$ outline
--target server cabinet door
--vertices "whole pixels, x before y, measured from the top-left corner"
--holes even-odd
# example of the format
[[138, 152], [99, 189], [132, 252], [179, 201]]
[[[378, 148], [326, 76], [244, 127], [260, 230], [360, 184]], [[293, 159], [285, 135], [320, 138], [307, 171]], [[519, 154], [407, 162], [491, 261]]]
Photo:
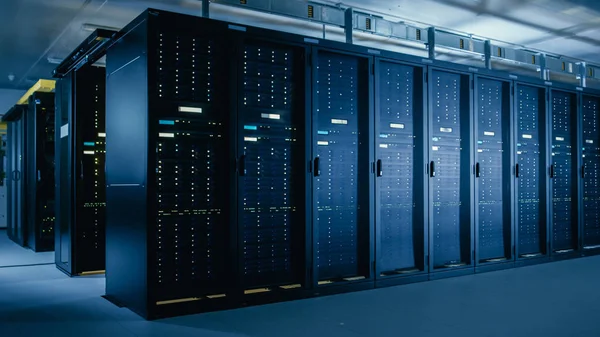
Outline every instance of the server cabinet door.
[[552, 250], [556, 253], [562, 253], [578, 249], [577, 179], [578, 175], [577, 138], [577, 94], [552, 90], [550, 99], [552, 122], [551, 140], [552, 148], [552, 160], [550, 172], [552, 185]]
[[545, 130], [546, 118], [545, 89], [521, 84], [516, 84], [516, 106], [515, 111], [517, 123], [516, 160], [515, 170], [517, 182], [516, 190], [517, 208], [517, 258], [530, 258], [547, 254], [546, 193], [547, 180], [546, 167], [546, 134]]
[[376, 104], [375, 129], [376, 177], [376, 276], [406, 275], [425, 270], [425, 236], [424, 203], [425, 182], [422, 169], [424, 161], [424, 99], [423, 92], [424, 87], [423, 68], [381, 60], [376, 62], [375, 100]]
[[261, 287], [295, 287], [305, 282], [306, 197], [305, 189], [306, 183], [305, 108], [305, 89], [306, 83], [305, 48], [249, 39], [242, 42], [240, 48], [238, 75], [238, 122], [239, 146], [238, 221], [241, 275], [242, 286], [246, 289]]
[[105, 222], [106, 188], [104, 167], [105, 163], [105, 105], [106, 71], [102, 68], [87, 66], [75, 71], [75, 93], [76, 97], [75, 112], [76, 129], [74, 133], [74, 141], [75, 151], [74, 158], [76, 209], [74, 237], [76, 241], [75, 250], [76, 273], [104, 270], [105, 264]]
[[600, 98], [591, 96], [583, 95], [583, 165], [581, 173], [583, 180], [583, 245], [584, 249], [600, 248], [600, 131]]
[[475, 150], [475, 217], [476, 249], [477, 263], [499, 262], [512, 259], [512, 250], [511, 189], [511, 162], [510, 143], [511, 83], [499, 80], [477, 77], [475, 81], [475, 133], [476, 137]]
[[371, 187], [369, 144], [369, 100], [370, 95], [369, 64], [370, 59], [348, 54], [336, 53], [318, 49], [314, 52], [313, 71], [313, 133], [315, 157], [313, 161], [315, 218], [313, 226], [315, 277], [319, 284], [327, 284], [340, 281], [354, 281], [370, 276], [370, 215], [369, 211]]
[[436, 69], [431, 69], [429, 78], [430, 142], [428, 171], [430, 179], [430, 245], [433, 270], [446, 270], [450, 268], [464, 267], [472, 264], [472, 211], [470, 202], [473, 188], [471, 176], [471, 103], [470, 76]]
[[166, 25], [160, 27], [156, 49], [151, 56], [155, 60], [156, 84], [149, 77], [151, 93], [158, 97], [150, 106], [153, 136], [156, 141], [156, 155], [150, 159], [154, 161], [156, 175], [152, 171], [149, 179], [155, 179], [156, 189], [155, 209], [157, 220], [155, 247], [151, 247], [156, 259], [152, 266], [155, 271], [155, 298], [159, 301], [224, 294], [230, 289], [233, 260], [230, 251], [230, 188], [231, 184], [229, 130], [229, 66], [224, 47], [211, 37], [191, 31], [171, 30]]

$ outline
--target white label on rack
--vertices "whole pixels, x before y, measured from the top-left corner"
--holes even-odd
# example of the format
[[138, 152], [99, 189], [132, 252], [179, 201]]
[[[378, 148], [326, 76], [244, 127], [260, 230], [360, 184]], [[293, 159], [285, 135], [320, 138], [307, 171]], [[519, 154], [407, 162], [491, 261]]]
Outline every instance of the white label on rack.
[[319, 44], [319, 40], [310, 38], [304, 38], [304, 42], [309, 43], [315, 44]]
[[495, 132], [484, 131], [484, 135], [487, 136], [495, 136]]
[[106, 136], [106, 133], [98, 133], [98, 137], [103, 138], [107, 137]]
[[95, 151], [83, 151], [84, 154], [89, 155], [94, 155], [95, 153]]
[[379, 147], [382, 148], [388, 148], [388, 144], [380, 144]]
[[244, 141], [253, 142], [257, 142], [258, 140], [258, 138], [256, 137], [244, 137]]
[[319, 141], [318, 140], [317, 145], [322, 146], [328, 146], [329, 144], [329, 142], [327, 141]]
[[268, 114], [262, 113], [261, 116], [262, 118], [269, 119], [274, 119], [278, 120], [280, 119], [280, 115], [278, 114]]
[[556, 141], [563, 141], [566, 140], [562, 137], [556, 137]]
[[368, 49], [368, 53], [378, 55], [379, 55], [382, 53], [378, 50]]
[[584, 88], [580, 87], [576, 87], [576, 90], [579, 91], [584, 91]]
[[204, 109], [196, 107], [180, 106], [178, 109], [179, 112], [183, 112], [198, 113], [202, 113]]
[[175, 134], [173, 133], [159, 133], [159, 137], [162, 138], [174, 138], [175, 136]]
[[483, 153], [483, 149], [478, 149], [478, 151], [477, 149], [478, 153]]
[[66, 125], [61, 126], [60, 131], [60, 137], [63, 138], [68, 136], [69, 134], [69, 124], [64, 124]]
[[396, 123], [391, 123], [390, 126], [392, 128], [400, 129], [404, 129], [405, 127], [405, 125], [404, 124]]
[[532, 139], [532, 135], [524, 134], [521, 136], [525, 139]]
[[586, 140], [586, 143], [589, 144], [594, 144], [594, 141], [592, 140]]
[[439, 147], [437, 146], [432, 146], [432, 150], [435, 151], [439, 151]]
[[441, 129], [440, 127], [440, 131], [446, 133], [451, 133], [453, 131], [452, 128], [446, 128], [442, 127]]
[[338, 124], [347, 125], [348, 123], [348, 121], [347, 120], [339, 119], [332, 119], [331, 122], [333, 124]]

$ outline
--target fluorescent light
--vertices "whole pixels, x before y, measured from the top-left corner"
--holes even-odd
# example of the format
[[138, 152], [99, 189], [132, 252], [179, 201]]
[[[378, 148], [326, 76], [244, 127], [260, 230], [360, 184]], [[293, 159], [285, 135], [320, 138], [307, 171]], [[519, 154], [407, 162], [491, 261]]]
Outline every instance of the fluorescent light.
[[178, 110], [180, 112], [200, 113], [204, 112], [202, 108], [194, 107], [180, 106]]
[[119, 31], [120, 29], [115, 27], [105, 26], [87, 23], [83, 23], [81, 28], [85, 31], [92, 32], [96, 31], [98, 29], [108, 30], [115, 31]]
[[159, 133], [159, 137], [162, 138], [174, 138], [175, 136], [175, 134], [173, 133]]

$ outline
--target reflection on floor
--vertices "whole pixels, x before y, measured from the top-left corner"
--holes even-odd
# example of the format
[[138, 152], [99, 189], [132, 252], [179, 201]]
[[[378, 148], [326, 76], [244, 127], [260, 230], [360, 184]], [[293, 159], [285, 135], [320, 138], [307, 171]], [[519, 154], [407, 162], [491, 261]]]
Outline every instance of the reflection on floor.
[[114, 337], [172, 336], [183, 337], [244, 337], [248, 336], [283, 337], [307, 336], [314, 337], [402, 336], [415, 337], [439, 336], [482, 337], [529, 337], [600, 336], [600, 256], [536, 266], [361, 292], [219, 312], [146, 322], [124, 308], [118, 308], [100, 297], [104, 292], [104, 276], [68, 278], [51, 265], [30, 267], [0, 268], [0, 336], [29, 337], [109, 336]]
[[0, 232], [0, 267], [29, 265], [54, 263], [54, 252], [50, 252], [36, 253], [29, 249], [19, 246], [8, 238], [6, 230], [2, 229]]

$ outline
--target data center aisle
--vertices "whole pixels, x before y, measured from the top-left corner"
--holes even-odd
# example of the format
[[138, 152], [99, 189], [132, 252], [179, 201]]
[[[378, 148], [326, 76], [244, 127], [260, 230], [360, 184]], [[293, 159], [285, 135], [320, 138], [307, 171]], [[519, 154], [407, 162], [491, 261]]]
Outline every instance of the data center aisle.
[[113, 337], [148, 336], [207, 336], [211, 337], [258, 336], [345, 336], [412, 336], [512, 336], [600, 336], [600, 293], [598, 287], [600, 276], [600, 256], [490, 273], [327, 297], [147, 322], [125, 309], [119, 309], [100, 297], [104, 290], [104, 277], [68, 278], [51, 266], [0, 268], [0, 336], [21, 337], [109, 336]]
[[46, 252], [36, 253], [30, 249], [21, 247], [9, 239], [5, 229], [1, 229], [0, 232], [0, 268], [4, 267], [29, 265], [48, 264], [54, 263], [54, 252]]

